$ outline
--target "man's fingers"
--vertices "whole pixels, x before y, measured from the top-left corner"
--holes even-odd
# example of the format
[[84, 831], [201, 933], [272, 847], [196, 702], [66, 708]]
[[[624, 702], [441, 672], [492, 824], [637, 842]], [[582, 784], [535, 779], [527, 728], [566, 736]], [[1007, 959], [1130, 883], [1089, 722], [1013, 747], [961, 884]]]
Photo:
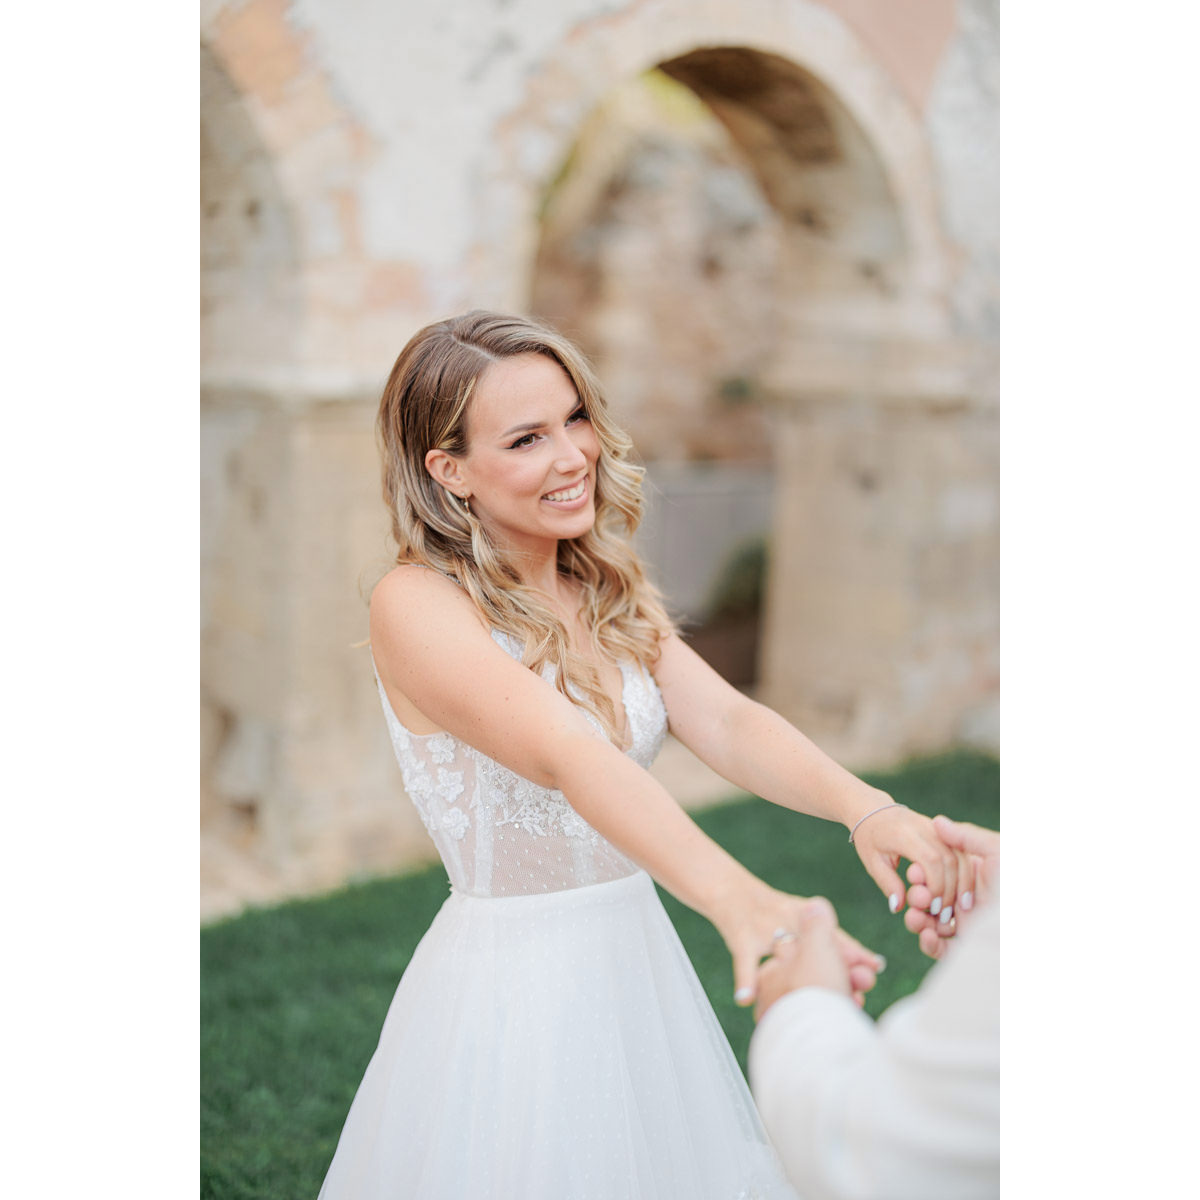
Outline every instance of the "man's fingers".
[[926, 929], [936, 929], [938, 925], [938, 918], [932, 916], [927, 912], [917, 908], [911, 907], [905, 912], [904, 921], [905, 927], [910, 933], [917, 934]]
[[987, 829], [970, 823], [953, 821], [942, 814], [933, 818], [934, 827], [939, 837], [950, 847], [983, 857], [987, 857], [998, 854], [1000, 849], [1000, 834], [996, 831]]
[[858, 964], [850, 968], [849, 975], [851, 990], [855, 993], [865, 993], [875, 986], [877, 978], [875, 971], [864, 965]]
[[941, 958], [946, 945], [935, 927], [927, 927], [922, 929], [918, 937], [919, 949], [927, 956], [934, 959]]

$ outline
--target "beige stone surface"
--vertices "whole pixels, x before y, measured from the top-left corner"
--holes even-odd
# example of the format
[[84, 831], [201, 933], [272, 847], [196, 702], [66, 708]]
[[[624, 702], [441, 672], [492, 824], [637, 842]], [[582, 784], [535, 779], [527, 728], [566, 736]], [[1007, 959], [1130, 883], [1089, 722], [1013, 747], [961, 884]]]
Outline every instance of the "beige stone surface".
[[825, 5], [842, 17], [887, 68], [914, 108], [923, 108], [933, 85], [934, 78], [955, 27], [956, 0], [821, 0]]

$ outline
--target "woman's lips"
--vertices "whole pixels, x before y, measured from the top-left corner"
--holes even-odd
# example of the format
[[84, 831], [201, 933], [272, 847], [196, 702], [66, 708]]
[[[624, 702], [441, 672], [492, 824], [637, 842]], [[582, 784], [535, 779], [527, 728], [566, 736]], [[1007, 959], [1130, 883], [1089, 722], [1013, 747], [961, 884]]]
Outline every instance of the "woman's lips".
[[585, 477], [576, 484], [544, 495], [542, 499], [559, 507], [572, 507], [587, 501], [587, 478]]

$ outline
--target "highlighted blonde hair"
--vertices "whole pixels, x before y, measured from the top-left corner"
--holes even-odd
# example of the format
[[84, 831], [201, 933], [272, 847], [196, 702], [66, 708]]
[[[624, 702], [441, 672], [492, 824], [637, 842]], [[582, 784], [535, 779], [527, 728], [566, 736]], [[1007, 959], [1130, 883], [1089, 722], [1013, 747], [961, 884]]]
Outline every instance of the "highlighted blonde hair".
[[428, 473], [424, 458], [434, 448], [459, 457], [467, 451], [466, 423], [470, 400], [480, 378], [494, 362], [529, 353], [541, 354], [558, 363], [571, 379], [600, 445], [595, 482], [595, 524], [587, 534], [558, 543], [558, 570], [581, 584], [583, 619], [597, 657], [613, 663], [634, 659], [648, 669], [656, 663], [661, 640], [675, 629], [658, 591], [649, 581], [630, 541], [642, 517], [642, 468], [628, 461], [631, 439], [613, 423], [596, 378], [581, 353], [562, 335], [529, 319], [478, 310], [424, 327], [402, 350], [390, 374], [381, 399], [377, 427], [383, 462], [383, 492], [398, 549], [397, 563], [422, 563], [458, 580], [487, 624], [522, 643], [524, 664], [539, 674], [547, 663], [555, 663], [557, 689], [593, 712], [615, 741], [617, 734], [615, 709], [592, 664], [570, 650], [567, 630], [536, 589], [523, 585], [515, 565], [472, 514]]

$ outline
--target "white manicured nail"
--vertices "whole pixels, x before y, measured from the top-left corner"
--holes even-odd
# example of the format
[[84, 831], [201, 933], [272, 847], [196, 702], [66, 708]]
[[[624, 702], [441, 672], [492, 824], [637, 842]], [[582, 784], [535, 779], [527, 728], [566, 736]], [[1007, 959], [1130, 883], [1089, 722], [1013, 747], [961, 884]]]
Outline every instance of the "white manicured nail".
[[748, 1004], [753, 997], [753, 990], [747, 987], [743, 987], [735, 991], [734, 998], [736, 1003], [743, 1005]]
[[930, 907], [930, 914], [936, 916], [941, 911], [943, 902], [941, 896], [934, 898], [934, 899]]
[[967, 891], [961, 896], [960, 905], [962, 911], [970, 911], [973, 906], [974, 899], [972, 891]]
[[901, 901], [899, 894], [894, 893], [889, 896], [888, 903], [889, 909], [894, 915], [899, 909]]
[[882, 972], [886, 969], [887, 961], [883, 955], [876, 955], [877, 967], [877, 974]]
[[947, 906], [942, 912], [939, 919], [941, 924], [945, 925], [949, 924], [953, 916], [953, 906]]

